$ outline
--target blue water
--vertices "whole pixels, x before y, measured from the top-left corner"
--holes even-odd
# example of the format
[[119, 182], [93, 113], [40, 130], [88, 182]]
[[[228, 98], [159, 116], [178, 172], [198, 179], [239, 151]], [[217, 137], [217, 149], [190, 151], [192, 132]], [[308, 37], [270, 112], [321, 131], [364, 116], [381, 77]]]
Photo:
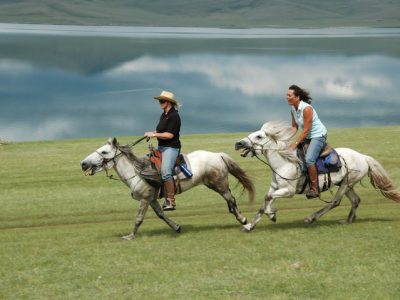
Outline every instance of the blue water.
[[181, 103], [182, 134], [224, 132], [255, 131], [267, 120], [291, 120], [285, 96], [288, 86], [294, 83], [309, 89], [314, 100], [313, 104], [327, 128], [399, 125], [400, 101], [397, 96], [400, 83], [400, 29], [367, 29], [363, 28], [307, 30], [258, 29], [238, 30], [215, 29], [51, 26], [0, 24], [0, 139], [19, 141], [111, 136], [140, 135], [145, 131], [154, 129], [161, 112], [158, 103], [152, 98], [165, 89], [174, 92]]

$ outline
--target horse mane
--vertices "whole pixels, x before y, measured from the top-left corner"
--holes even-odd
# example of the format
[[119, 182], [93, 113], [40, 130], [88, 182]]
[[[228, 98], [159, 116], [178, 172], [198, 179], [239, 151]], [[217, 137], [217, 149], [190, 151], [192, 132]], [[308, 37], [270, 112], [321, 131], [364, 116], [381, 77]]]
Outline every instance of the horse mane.
[[291, 126], [287, 122], [281, 121], [269, 121], [264, 124], [261, 129], [268, 137], [276, 143], [277, 147], [277, 152], [285, 159], [291, 162], [295, 163], [299, 162], [296, 152], [289, 149], [290, 141], [293, 135]]
[[132, 150], [131, 146], [127, 144], [128, 145], [119, 145], [118, 149], [128, 158], [128, 160], [132, 162], [137, 170], [142, 170], [148, 166], [150, 165], [150, 161], [145, 157], [140, 157], [142, 158], [137, 157], [132, 151]]

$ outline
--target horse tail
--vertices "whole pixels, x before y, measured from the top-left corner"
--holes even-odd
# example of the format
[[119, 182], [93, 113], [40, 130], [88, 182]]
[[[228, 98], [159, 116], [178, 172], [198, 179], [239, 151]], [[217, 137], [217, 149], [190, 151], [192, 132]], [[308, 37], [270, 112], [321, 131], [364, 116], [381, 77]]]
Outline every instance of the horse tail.
[[235, 177], [243, 186], [244, 189], [248, 191], [249, 202], [251, 205], [254, 201], [255, 195], [255, 189], [254, 185], [252, 181], [245, 171], [233, 160], [230, 156], [225, 153], [220, 153], [221, 157], [228, 169], [229, 173]]
[[365, 157], [369, 167], [368, 171], [368, 175], [370, 179], [372, 186], [377, 189], [387, 198], [400, 203], [400, 191], [394, 188], [393, 184], [387, 173], [383, 167], [378, 161], [371, 157], [365, 155]]

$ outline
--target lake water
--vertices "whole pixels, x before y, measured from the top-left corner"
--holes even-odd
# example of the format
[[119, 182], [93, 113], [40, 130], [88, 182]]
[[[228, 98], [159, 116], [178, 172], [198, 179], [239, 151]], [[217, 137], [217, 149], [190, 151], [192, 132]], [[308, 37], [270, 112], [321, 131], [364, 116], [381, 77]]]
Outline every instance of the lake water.
[[289, 85], [296, 84], [309, 89], [314, 100], [313, 104], [327, 128], [399, 125], [400, 102], [398, 88], [400, 84], [400, 29], [339, 28], [306, 30], [294, 29], [233, 29], [116, 27], [94, 27], [0, 24], [0, 139], [18, 141], [139, 135], [148, 130], [153, 130], [161, 113], [158, 103], [152, 99], [163, 90], [173, 91], [182, 105], [180, 112], [183, 124], [182, 134], [255, 131], [267, 120], [291, 120], [285, 95]]

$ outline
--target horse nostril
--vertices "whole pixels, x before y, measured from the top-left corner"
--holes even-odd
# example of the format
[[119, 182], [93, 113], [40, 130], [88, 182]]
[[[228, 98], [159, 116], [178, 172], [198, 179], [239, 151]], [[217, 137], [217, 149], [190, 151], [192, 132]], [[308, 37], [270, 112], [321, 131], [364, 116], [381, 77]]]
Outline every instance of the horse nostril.
[[236, 143], [235, 146], [235, 150], [237, 150], [243, 147], [243, 143], [240, 141]]
[[83, 171], [87, 170], [89, 166], [86, 162], [81, 162], [81, 167]]

